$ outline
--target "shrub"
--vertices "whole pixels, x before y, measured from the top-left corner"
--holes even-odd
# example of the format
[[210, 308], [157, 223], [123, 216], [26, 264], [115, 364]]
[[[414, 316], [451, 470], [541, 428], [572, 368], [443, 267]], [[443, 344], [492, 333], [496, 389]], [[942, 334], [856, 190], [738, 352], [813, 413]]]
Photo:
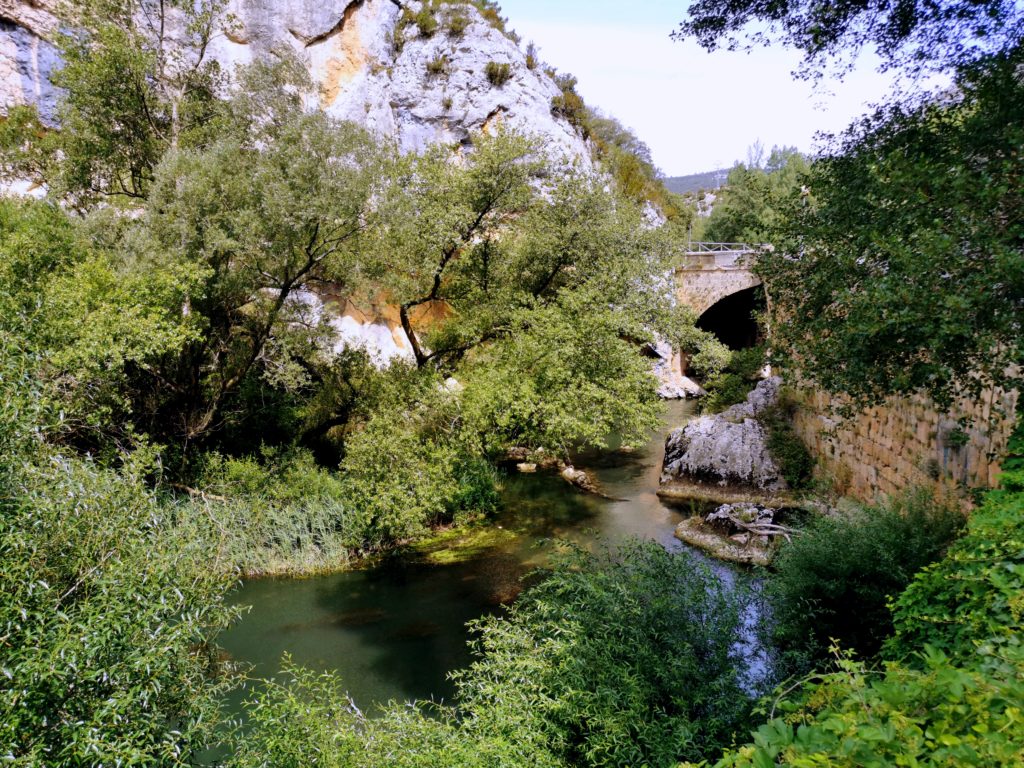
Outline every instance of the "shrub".
[[475, 624], [481, 638], [474, 644], [479, 660], [455, 676], [460, 708], [471, 715], [477, 729], [510, 735], [514, 741], [542, 744], [559, 758], [559, 765], [670, 765], [682, 758], [698, 759], [705, 752], [728, 742], [751, 704], [740, 683], [743, 665], [737, 643], [741, 625], [741, 603], [735, 591], [687, 555], [670, 553], [654, 541], [626, 543], [614, 553], [604, 550], [593, 555], [572, 547], [555, 560], [551, 573], [510, 608], [507, 618], [490, 617]]
[[[769, 766], [833, 766], [837, 768], [907, 766], [922, 768], [1016, 768], [1021, 765], [1024, 726], [1019, 707], [1024, 698], [1024, 657], [1018, 646], [1003, 659], [993, 659], [981, 668], [955, 667], [950, 658], [933, 649], [920, 653], [921, 671], [890, 664], [883, 673], [842, 657], [839, 671], [810, 679], [796, 695], [784, 691], [774, 703], [772, 712], [780, 714], [756, 730], [753, 743], [741, 746], [714, 763], [715, 768], [765, 768]], [[698, 768], [688, 764], [680, 768]]]
[[424, 37], [432, 37], [436, 32], [438, 28], [438, 23], [433, 11], [428, 4], [424, 4], [423, 8], [414, 16], [414, 22], [418, 29], [420, 35]]
[[552, 98], [551, 110], [554, 115], [565, 119], [576, 128], [585, 131], [587, 112], [586, 106], [581, 96], [573, 88], [563, 89], [561, 93]]
[[507, 63], [500, 63], [493, 61], [489, 61], [485, 67], [485, 73], [488, 80], [494, 87], [501, 87], [511, 78], [512, 74], [511, 64]]
[[866, 509], [846, 517], [817, 517], [779, 553], [775, 563], [778, 572], [766, 585], [773, 618], [768, 628], [780, 652], [780, 670], [789, 673], [803, 671], [827, 658], [832, 639], [862, 655], [875, 655], [894, 626], [886, 603], [908, 585], [918, 570], [938, 559], [964, 522], [961, 514], [954, 508], [939, 504], [922, 491], [880, 507]]
[[647, 765], [668, 766], [727, 744], [752, 703], [741, 685], [737, 639], [741, 629], [741, 602], [736, 592], [686, 555], [668, 553], [654, 541], [624, 544], [615, 554], [568, 548], [553, 562], [551, 572], [514, 603], [507, 616], [478, 621], [477, 661], [456, 675], [455, 707], [391, 705], [378, 718], [367, 718], [349, 705], [336, 678], [312, 675], [286, 663], [283, 682], [270, 682], [248, 705], [250, 727], [240, 734], [230, 766], [307, 766], [311, 754], [323, 765], [369, 768], [380, 765], [509, 768], [521, 766]]
[[447, 21], [448, 32], [452, 37], [460, 38], [471, 23], [470, 18], [464, 13], [460, 11], [455, 11], [448, 16]]
[[[730, 353], [729, 362], [721, 372], [710, 376], [704, 383], [704, 387], [708, 394], [700, 403], [701, 413], [717, 413], [735, 404], [743, 402], [758, 380], [765, 363], [765, 348], [759, 345], [748, 349], [736, 350]], [[701, 357], [701, 353], [695, 356], [695, 361]]]
[[447, 72], [449, 62], [447, 54], [441, 54], [426, 63], [426, 68], [428, 75], [435, 76], [443, 74]]
[[796, 432], [792, 424], [793, 408], [783, 402], [758, 413], [757, 419], [767, 433], [767, 444], [768, 450], [790, 488], [797, 490], [806, 488], [810, 483], [814, 460], [806, 446]]
[[972, 513], [966, 535], [953, 546], [946, 558], [921, 572], [893, 605], [895, 634], [886, 645], [888, 654], [897, 658], [907, 658], [927, 644], [950, 655], [961, 664], [975, 655], [983, 641], [999, 646], [1015, 642], [1024, 635], [1024, 498], [1019, 483], [1024, 477], [1019, 471], [1004, 479], [1006, 490], [988, 493], [984, 506]]
[[5, 334], [0, 332], [0, 575], [0, 658], [0, 742], [6, 762], [27, 766], [143, 765], [190, 766], [215, 729], [225, 680], [216, 674], [215, 638], [234, 615], [222, 602], [231, 581], [204, 542], [181, 535], [174, 512], [161, 504], [143, 481], [153, 457], [122, 457], [123, 469], [117, 473], [89, 461], [58, 453], [40, 444], [44, 421], [32, 367], [8, 359]]
[[536, 69], [539, 64], [539, 60], [536, 46], [532, 41], [527, 45], [526, 52], [526, 65], [528, 69], [532, 71]]

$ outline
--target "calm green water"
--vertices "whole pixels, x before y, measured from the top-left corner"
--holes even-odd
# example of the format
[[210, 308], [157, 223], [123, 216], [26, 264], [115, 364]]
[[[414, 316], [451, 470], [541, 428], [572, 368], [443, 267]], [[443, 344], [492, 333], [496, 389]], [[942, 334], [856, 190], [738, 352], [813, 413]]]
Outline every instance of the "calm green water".
[[[306, 579], [267, 579], [245, 583], [233, 597], [239, 603], [252, 606], [250, 612], [222, 638], [222, 645], [233, 658], [254, 664], [254, 676], [272, 676], [286, 651], [303, 666], [338, 672], [354, 701], [365, 710], [377, 702], [448, 698], [452, 692], [447, 673], [469, 662], [467, 621], [499, 610], [519, 593], [523, 575], [544, 562], [545, 550], [539, 540], [558, 537], [589, 544], [599, 537], [612, 544], [632, 535], [652, 539], [675, 551], [683, 548], [672, 532], [682, 517], [656, 497], [666, 432], [691, 417], [693, 402], [672, 402], [667, 405], [666, 426], [652, 434], [649, 442], [632, 453], [614, 452], [581, 458], [577, 464], [592, 470], [611, 500], [581, 493], [553, 474], [511, 475], [504, 480], [503, 507], [495, 523], [518, 533], [507, 542], [459, 564], [439, 565], [399, 557], [372, 569]], [[725, 579], [732, 572], [718, 566]]]

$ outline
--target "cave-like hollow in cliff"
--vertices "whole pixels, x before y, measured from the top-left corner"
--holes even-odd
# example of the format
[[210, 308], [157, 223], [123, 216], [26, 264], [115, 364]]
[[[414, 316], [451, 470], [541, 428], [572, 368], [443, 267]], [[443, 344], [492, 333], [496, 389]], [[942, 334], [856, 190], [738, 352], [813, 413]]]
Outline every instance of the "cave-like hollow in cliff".
[[721, 341], [733, 350], [752, 347], [761, 341], [761, 332], [753, 316], [765, 310], [765, 294], [762, 285], [757, 285], [726, 296], [707, 309], [698, 319], [697, 327], [712, 333]]

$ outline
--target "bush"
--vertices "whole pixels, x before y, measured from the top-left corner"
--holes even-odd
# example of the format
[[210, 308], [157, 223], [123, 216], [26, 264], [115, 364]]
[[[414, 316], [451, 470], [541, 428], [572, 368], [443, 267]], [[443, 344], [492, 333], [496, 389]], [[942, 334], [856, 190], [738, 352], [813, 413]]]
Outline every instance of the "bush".
[[[809, 677], [795, 694], [790, 686], [773, 702], [769, 721], [756, 731], [753, 742], [732, 750], [714, 765], [718, 768], [758, 768], [776, 765], [889, 766], [1015, 768], [1021, 764], [1024, 724], [1019, 712], [1024, 701], [1024, 648], [1021, 644], [1024, 585], [1024, 537], [1022, 533], [1024, 502], [1020, 461], [1022, 432], [1019, 428], [1005, 465], [1011, 467], [1000, 491], [989, 493], [982, 507], [972, 514], [967, 535], [954, 544], [945, 558], [921, 572], [893, 605], [896, 633], [885, 646], [887, 661], [883, 672], [840, 656], [837, 672]], [[859, 615], [856, 603], [850, 607], [851, 614], [867, 625], [873, 617]]]
[[423, 8], [414, 16], [414, 22], [418, 29], [420, 35], [428, 38], [433, 36], [436, 32], [438, 28], [438, 23], [433, 11], [428, 4], [424, 4]]
[[[756, 385], [765, 364], [765, 348], [760, 345], [746, 349], [731, 351], [728, 363], [721, 372], [712, 375], [703, 383], [708, 395], [701, 400], [700, 408], [702, 413], [717, 413], [731, 406], [745, 401], [747, 395]], [[702, 356], [703, 350], [695, 356], [695, 361]], [[711, 353], [720, 354], [714, 350], [712, 345]]]
[[717, 768], [765, 768], [769, 766], [833, 766], [837, 768], [908, 766], [923, 768], [1018, 768], [1022, 763], [1021, 746], [1024, 742], [1024, 722], [1019, 715], [1024, 696], [1024, 656], [1018, 646], [1004, 659], [993, 659], [980, 668], [955, 667], [951, 659], [934, 649], [920, 653], [921, 671], [892, 664], [882, 673], [845, 658], [840, 661], [840, 671], [810, 679], [795, 696], [788, 692], [781, 693], [772, 710], [780, 714], [756, 730], [753, 743], [735, 749], [713, 765]]
[[773, 619], [768, 628], [780, 652], [780, 670], [786, 673], [801, 672], [829, 658], [829, 647], [834, 640], [864, 656], [874, 656], [894, 627], [887, 601], [902, 591], [921, 568], [937, 560], [964, 522], [957, 509], [939, 504], [922, 492], [880, 507], [866, 509], [847, 517], [817, 517], [780, 552], [775, 562], [778, 572], [766, 585]]
[[447, 73], [447, 71], [449, 62], [447, 54], [441, 54], [426, 63], [426, 68], [428, 75], [435, 76]]
[[526, 65], [528, 69], [532, 71], [536, 69], [539, 64], [539, 59], [536, 46], [532, 41], [527, 45], [526, 52]]
[[470, 18], [464, 13], [459, 11], [455, 11], [448, 16], [447, 23], [448, 31], [450, 35], [460, 39], [471, 22]]
[[[975, 656], [983, 640], [998, 646], [1019, 642], [1024, 635], [1024, 494], [1020, 485], [1024, 475], [1018, 470], [1003, 477], [1004, 491], [990, 492], [982, 507], [972, 513], [966, 535], [954, 544], [946, 558], [918, 574], [911, 585], [893, 604], [895, 634], [887, 644], [887, 654], [897, 658], [907, 658], [927, 644], [950, 655], [959, 664]], [[1019, 440], [1023, 431], [1018, 427], [1017, 450], [1024, 447]], [[1003, 465], [1014, 465], [1011, 457]]]
[[804, 489], [810, 485], [814, 464], [814, 460], [806, 446], [796, 432], [792, 423], [793, 411], [785, 403], [782, 402], [759, 413], [757, 419], [767, 433], [767, 444], [768, 450], [790, 488], [796, 490]]
[[488, 80], [494, 87], [501, 87], [511, 78], [512, 74], [511, 64], [507, 63], [501, 63], [490, 61], [485, 65], [485, 73]]
[[730, 741], [751, 703], [741, 684], [743, 664], [737, 642], [741, 628], [741, 602], [733, 590], [687, 555], [667, 553], [658, 542], [629, 542], [614, 553], [604, 550], [593, 555], [571, 547], [554, 562], [551, 573], [510, 608], [507, 618], [492, 617], [478, 621], [477, 662], [456, 676], [460, 709], [472, 714], [475, 729], [508, 734], [517, 742], [543, 744], [563, 765], [670, 765], [682, 758], [694, 758]]
[[0, 597], [1, 665], [0, 676], [0, 742], [6, 762], [26, 766], [146, 765], [187, 766], [204, 747], [218, 721], [225, 680], [217, 675], [215, 637], [234, 615], [222, 602], [231, 580], [203, 542], [181, 534], [171, 510], [161, 504], [142, 481], [152, 457], [123, 458], [123, 471], [114, 472], [89, 461], [57, 453], [40, 444], [41, 414], [30, 365], [12, 364], [0, 331]]
[[310, 754], [330, 766], [478, 766], [484, 768], [653, 765], [666, 767], [729, 743], [752, 702], [742, 686], [738, 645], [742, 607], [738, 594], [687, 555], [668, 553], [655, 542], [632, 542], [613, 554], [604, 549], [594, 555], [570, 546], [555, 560], [549, 573], [514, 604], [506, 616], [478, 621], [477, 661], [456, 675], [455, 707], [391, 705], [379, 718], [366, 718], [349, 706], [335, 677], [318, 677], [286, 665], [283, 683], [270, 683], [248, 707], [250, 727], [239, 739], [231, 766], [308, 766]]
[[202, 507], [202, 514], [192, 516], [195, 538], [217, 543], [231, 566], [248, 575], [303, 573], [344, 566], [352, 554], [363, 547], [367, 535], [365, 517], [349, 502], [340, 476], [317, 466], [311, 453], [299, 450], [275, 451], [265, 449], [260, 457], [226, 457], [211, 452], [201, 459], [197, 483], [201, 490], [192, 492], [190, 504]]

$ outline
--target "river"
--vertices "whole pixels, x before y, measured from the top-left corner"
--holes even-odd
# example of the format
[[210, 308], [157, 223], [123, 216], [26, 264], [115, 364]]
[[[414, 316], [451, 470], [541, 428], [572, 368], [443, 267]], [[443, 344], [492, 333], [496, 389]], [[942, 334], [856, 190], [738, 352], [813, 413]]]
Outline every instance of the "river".
[[[422, 557], [395, 557], [371, 568], [303, 579], [286, 578], [254, 580], [241, 585], [232, 600], [252, 608], [221, 640], [222, 647], [236, 660], [252, 663], [254, 677], [272, 676], [286, 651], [297, 662], [312, 669], [337, 671], [354, 702], [366, 711], [376, 702], [450, 698], [453, 689], [446, 675], [469, 662], [467, 621], [499, 610], [519, 593], [522, 576], [545, 561], [544, 539], [563, 538], [587, 544], [600, 538], [611, 544], [631, 536], [655, 539], [671, 551], [684, 548], [672, 533], [682, 514], [663, 504], [656, 495], [667, 431], [693, 416], [693, 401], [668, 402], [664, 426], [652, 433], [647, 443], [631, 452], [615, 450], [580, 458], [579, 465], [591, 470], [609, 499], [581, 493], [553, 473], [512, 474], [505, 478], [501, 507], [494, 523], [509, 532], [500, 544], [483, 549], [462, 562], [438, 563]], [[715, 564], [723, 578], [730, 579], [733, 570]]]

